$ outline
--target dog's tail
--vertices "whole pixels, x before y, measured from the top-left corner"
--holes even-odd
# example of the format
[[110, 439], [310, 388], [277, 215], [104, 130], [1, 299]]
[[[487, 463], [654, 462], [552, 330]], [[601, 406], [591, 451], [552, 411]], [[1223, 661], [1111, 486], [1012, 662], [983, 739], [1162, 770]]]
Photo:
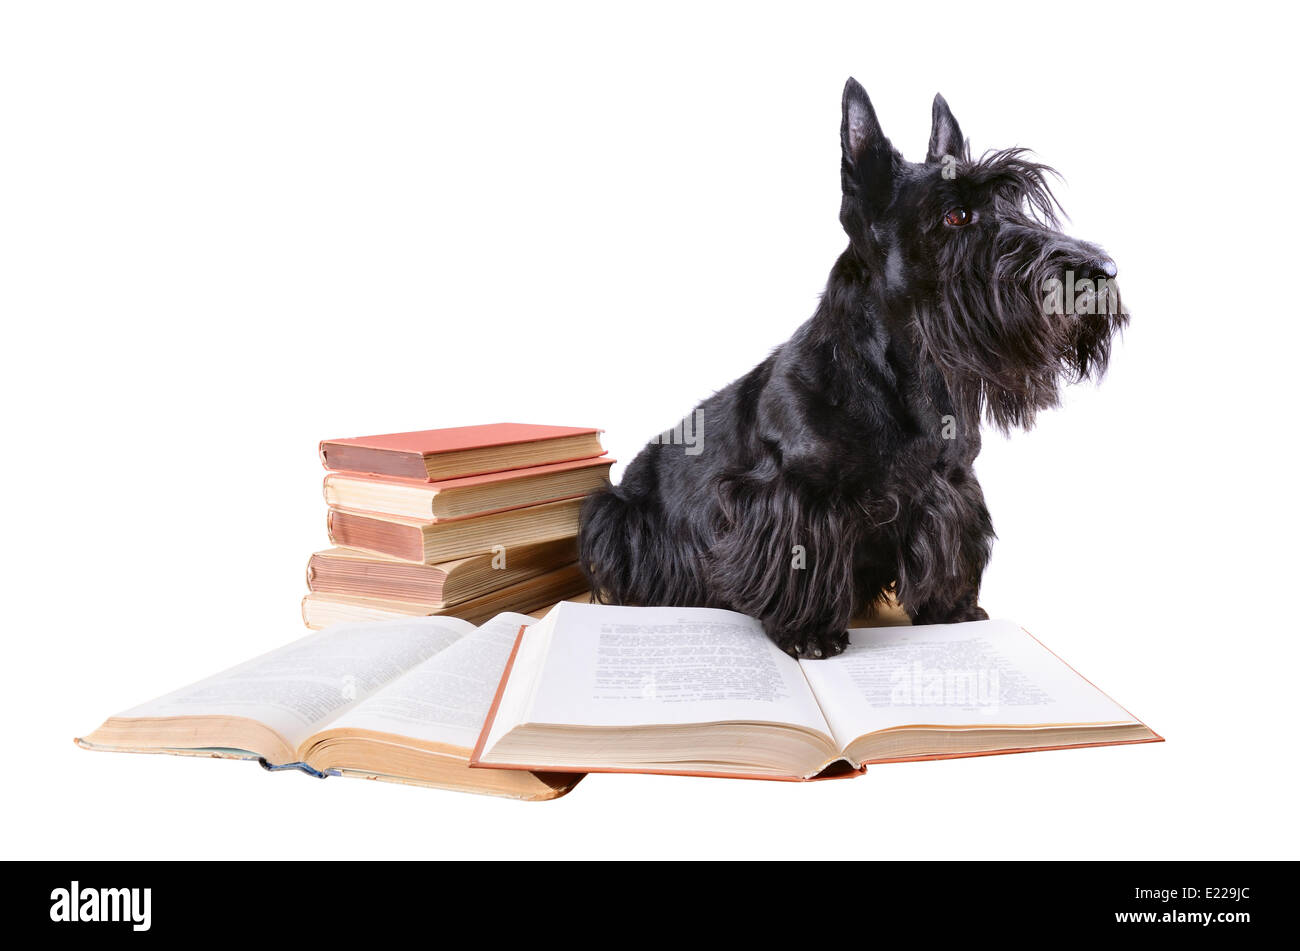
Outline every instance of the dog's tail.
[[613, 604], [666, 605], [704, 605], [705, 594], [698, 568], [699, 559], [691, 554], [682, 532], [667, 531], [662, 512], [653, 500], [631, 495], [621, 486], [605, 486], [584, 498], [580, 516], [579, 551], [580, 565], [592, 589], [593, 600]]

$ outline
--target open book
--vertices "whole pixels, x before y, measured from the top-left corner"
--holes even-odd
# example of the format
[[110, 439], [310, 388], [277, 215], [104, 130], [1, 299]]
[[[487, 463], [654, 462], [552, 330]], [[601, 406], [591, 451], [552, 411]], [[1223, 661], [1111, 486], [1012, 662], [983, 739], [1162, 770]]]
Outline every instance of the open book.
[[88, 749], [258, 759], [273, 769], [293, 765], [319, 775], [348, 775], [528, 799], [551, 799], [568, 791], [582, 776], [474, 771], [467, 762], [520, 627], [535, 622], [525, 615], [505, 613], [478, 627], [458, 618], [436, 617], [363, 624], [337, 625], [113, 717], [77, 743]]
[[661, 772], [798, 780], [857, 773], [868, 763], [1155, 741], [1157, 736], [1016, 625], [1005, 621], [860, 629], [850, 632], [850, 648], [835, 658], [801, 661], [788, 657], [767, 638], [757, 620], [727, 610], [617, 606], [560, 603], [538, 623], [522, 630], [471, 761], [473, 766], [512, 769]]

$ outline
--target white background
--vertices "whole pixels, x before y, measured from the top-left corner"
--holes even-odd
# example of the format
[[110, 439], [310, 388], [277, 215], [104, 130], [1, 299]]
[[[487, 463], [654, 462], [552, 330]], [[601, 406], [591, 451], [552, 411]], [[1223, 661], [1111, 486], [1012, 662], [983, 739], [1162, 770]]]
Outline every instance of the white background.
[[[0, 287], [4, 336], [2, 469], [4, 857], [1151, 857], [1296, 857], [1296, 376], [1294, 35], [1270, 5], [1042, 4], [654, 5], [639, 13], [611, 5], [54, 3], [4, 4], [0, 22]], [[84, 753], [71, 742], [113, 713], [300, 636], [304, 561], [325, 542], [316, 445], [319, 438], [505, 420], [605, 427], [607, 447], [623, 461], [708, 394], [750, 368], [810, 314], [844, 238], [837, 221], [839, 94], [850, 73], [868, 88], [886, 132], [910, 159], [923, 155], [933, 93], [943, 91], [975, 149], [1027, 144], [1068, 178], [1058, 191], [1077, 235], [1103, 244], [1116, 259], [1133, 321], [1103, 386], [1079, 388], [1032, 433], [988, 438], [977, 468], [1000, 536], [983, 591], [990, 612], [1018, 620], [1169, 740], [1157, 745], [873, 768], [865, 779], [812, 785], [596, 775], [557, 803], [529, 804], [380, 784], [264, 774], [251, 764]]]

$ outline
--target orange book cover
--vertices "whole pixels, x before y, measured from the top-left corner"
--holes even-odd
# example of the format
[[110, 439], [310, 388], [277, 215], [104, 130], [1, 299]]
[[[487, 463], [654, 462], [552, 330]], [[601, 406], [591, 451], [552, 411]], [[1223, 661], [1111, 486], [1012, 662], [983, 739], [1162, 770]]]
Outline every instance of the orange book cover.
[[[489, 424], [325, 440], [319, 446], [321, 462], [328, 469], [397, 477], [428, 482], [597, 456], [604, 452], [599, 445], [599, 429], [514, 423]], [[516, 449], [522, 461], [501, 463], [504, 454]], [[538, 443], [554, 443], [554, 458], [547, 458], [547, 447]], [[457, 468], [457, 457], [465, 462]]]

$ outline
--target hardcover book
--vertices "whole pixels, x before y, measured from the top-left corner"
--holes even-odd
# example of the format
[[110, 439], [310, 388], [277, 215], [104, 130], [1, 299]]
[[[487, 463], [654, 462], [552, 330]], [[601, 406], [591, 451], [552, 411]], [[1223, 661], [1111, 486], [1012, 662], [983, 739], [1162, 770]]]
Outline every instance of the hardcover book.
[[424, 618], [375, 624], [337, 625], [115, 716], [76, 743], [90, 750], [173, 754], [259, 760], [270, 769], [295, 768], [318, 775], [352, 776], [533, 800], [554, 798], [570, 790], [581, 775], [470, 770], [467, 762], [519, 628], [534, 621], [520, 614], [502, 614], [480, 627], [456, 618]]
[[512, 423], [492, 424], [328, 440], [320, 444], [321, 461], [327, 469], [342, 470], [426, 481], [446, 480], [486, 473], [595, 457], [603, 454], [597, 429]]
[[351, 473], [330, 472], [325, 477], [323, 491], [326, 502], [332, 507], [433, 521], [449, 521], [531, 505], [583, 496], [607, 482], [610, 468], [616, 460], [604, 456], [595, 458], [435, 482], [409, 482]]
[[307, 568], [307, 581], [310, 592], [419, 603], [437, 608], [455, 605], [572, 563], [577, 560], [576, 538], [564, 537], [553, 541], [514, 547], [496, 553], [490, 552], [432, 565], [409, 563], [380, 554], [338, 547], [316, 552], [310, 557]]
[[668, 773], [793, 780], [856, 775], [869, 764], [1156, 741], [1162, 739], [1017, 626], [1006, 620], [851, 630], [848, 650], [833, 658], [801, 661], [784, 654], [764, 633], [759, 621], [730, 611], [696, 608], [649, 608], [560, 603], [537, 624], [522, 629], [471, 761], [474, 766], [510, 769]]
[[327, 528], [331, 543], [337, 546], [373, 551], [409, 562], [433, 564], [491, 551], [576, 536], [581, 498], [522, 507], [461, 520], [439, 522], [333, 509], [328, 511]]
[[475, 598], [452, 605], [435, 605], [416, 602], [362, 597], [339, 594], [309, 593], [302, 601], [303, 622], [310, 628], [319, 629], [337, 623], [390, 620], [411, 617], [450, 615], [478, 623], [502, 611], [529, 612], [586, 591], [587, 582], [578, 565], [573, 563], [486, 593]]

